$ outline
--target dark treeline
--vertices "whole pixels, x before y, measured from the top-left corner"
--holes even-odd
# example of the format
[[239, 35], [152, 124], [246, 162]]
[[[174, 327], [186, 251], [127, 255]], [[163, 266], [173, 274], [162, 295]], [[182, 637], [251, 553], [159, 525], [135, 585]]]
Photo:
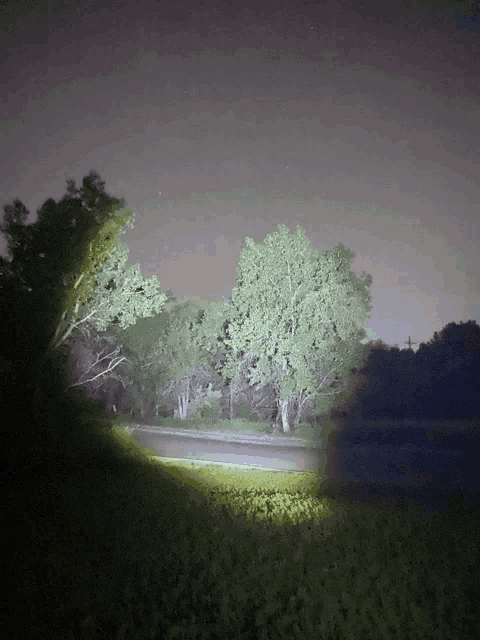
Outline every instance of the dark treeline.
[[451, 419], [475, 420], [480, 416], [480, 326], [473, 320], [465, 322], [447, 324], [440, 332], [436, 332], [430, 341], [421, 344], [416, 353], [410, 348], [400, 350], [397, 346], [391, 348], [380, 340], [370, 345], [370, 350], [366, 364], [361, 373], [366, 376], [367, 381], [356, 397], [354, 403], [350, 402], [350, 411], [363, 419]]

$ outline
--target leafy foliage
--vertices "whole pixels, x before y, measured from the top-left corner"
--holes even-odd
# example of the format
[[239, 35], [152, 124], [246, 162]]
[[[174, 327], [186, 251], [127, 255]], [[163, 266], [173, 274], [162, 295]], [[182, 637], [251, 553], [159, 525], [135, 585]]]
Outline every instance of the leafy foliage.
[[[128, 227], [133, 228], [132, 214], [124, 208], [124, 202], [105, 193], [104, 184], [96, 172], [92, 171], [83, 180], [82, 187], [77, 189], [73, 180], [68, 181], [67, 193], [58, 203], [49, 198], [38, 211], [38, 220], [32, 225], [24, 225], [29, 211], [18, 201], [4, 207], [5, 214], [2, 229], [9, 240], [10, 262], [2, 261], [2, 302], [9, 305], [23, 315], [14, 321], [2, 312], [2, 325], [6, 325], [17, 351], [33, 356], [38, 365], [36, 371], [30, 371], [31, 378], [38, 381], [42, 374], [42, 360], [48, 351], [62, 348], [55, 358], [57, 362], [66, 361], [68, 349], [82, 336], [90, 341], [92, 356], [105, 363], [105, 374], [112, 372], [114, 367], [125, 359], [114, 346], [108, 359], [101, 349], [92, 344], [92, 338], [115, 324], [123, 329], [135, 323], [138, 317], [147, 317], [160, 311], [167, 298], [161, 291], [156, 276], [146, 281], [141, 275], [139, 265], [127, 265], [128, 247], [118, 238]], [[102, 373], [95, 364], [94, 379]], [[19, 331], [17, 327], [25, 327], [25, 331]], [[22, 348], [26, 341], [29, 347]]]
[[201, 347], [194, 327], [198, 324], [201, 311], [198, 306], [190, 302], [186, 302], [175, 306], [170, 312], [166, 327], [161, 333], [154, 336], [154, 344], [149, 350], [147, 361], [152, 366], [162, 362], [166, 383], [162, 387], [161, 392], [172, 399], [179, 407], [180, 414], [184, 419], [191, 396], [195, 394], [195, 389], [201, 388], [211, 376], [210, 355]]
[[[292, 235], [285, 226], [279, 225], [277, 232], [265, 238], [263, 244], [246, 237], [245, 247], [240, 257], [237, 272], [237, 286], [233, 291], [226, 344], [234, 354], [242, 352], [245, 357], [257, 358], [257, 362], [250, 367], [249, 382], [260, 388], [272, 381], [277, 393], [280, 404], [298, 400], [303, 394], [302, 403], [309, 397], [315, 397], [336, 382], [336, 392], [343, 390], [348, 382], [350, 370], [362, 353], [366, 321], [370, 312], [368, 288], [372, 281], [370, 275], [360, 280], [350, 269], [354, 253], [339, 245], [332, 250], [322, 251], [314, 250], [301, 227]], [[324, 370], [323, 380], [317, 383], [319, 368]], [[335, 393], [330, 393], [332, 404]]]

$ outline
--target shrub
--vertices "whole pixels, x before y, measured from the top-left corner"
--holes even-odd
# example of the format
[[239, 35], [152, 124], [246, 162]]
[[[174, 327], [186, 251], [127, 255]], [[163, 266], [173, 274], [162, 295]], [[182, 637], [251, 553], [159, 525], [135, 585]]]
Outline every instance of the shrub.
[[196, 421], [201, 421], [207, 424], [213, 424], [219, 421], [222, 417], [222, 412], [219, 399], [215, 398], [210, 400], [204, 405], [198, 408], [194, 411], [190, 417], [191, 420]]
[[248, 407], [244, 406], [241, 406], [237, 411], [237, 416], [239, 419], [243, 419], [248, 422], [252, 422], [257, 423], [258, 421], [258, 417], [252, 413]]

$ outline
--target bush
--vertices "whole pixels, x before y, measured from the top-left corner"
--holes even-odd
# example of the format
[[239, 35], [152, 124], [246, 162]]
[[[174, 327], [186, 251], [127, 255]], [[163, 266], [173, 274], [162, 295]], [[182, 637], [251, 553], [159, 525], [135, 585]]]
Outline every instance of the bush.
[[248, 407], [244, 406], [241, 406], [237, 411], [237, 417], [244, 420], [248, 422], [252, 422], [257, 423], [258, 421], [258, 417], [251, 412]]
[[194, 410], [189, 418], [195, 422], [202, 422], [205, 424], [213, 424], [221, 420], [222, 416], [221, 400], [219, 391], [215, 392], [210, 392], [203, 405]]
[[301, 423], [295, 432], [294, 435], [300, 438], [311, 440], [313, 440], [317, 437], [319, 433], [319, 428], [316, 429], [311, 425], [307, 423]]
[[115, 414], [112, 421], [114, 423], [131, 422], [133, 418], [131, 414], [132, 413], [124, 413], [118, 412], [120, 413]]
[[218, 399], [197, 409], [193, 411], [189, 419], [196, 422], [199, 421], [206, 424], [213, 424], [219, 421], [222, 417]]

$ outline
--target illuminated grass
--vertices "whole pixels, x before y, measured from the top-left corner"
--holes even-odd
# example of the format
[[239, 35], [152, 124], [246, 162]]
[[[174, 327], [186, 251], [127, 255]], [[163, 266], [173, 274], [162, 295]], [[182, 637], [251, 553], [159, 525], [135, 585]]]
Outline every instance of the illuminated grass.
[[478, 595], [480, 587], [478, 535], [480, 513], [462, 504], [460, 497], [451, 501], [449, 511], [426, 521], [416, 520], [405, 504], [392, 511], [377, 510], [343, 498], [327, 489], [316, 473], [252, 472], [175, 464], [148, 458], [121, 428], [116, 430], [114, 463], [46, 485], [32, 500], [31, 510], [36, 509], [37, 523], [32, 531], [31, 550], [22, 557], [23, 605], [17, 611], [18, 624], [36, 614], [35, 632], [18, 633], [22, 637], [42, 638], [189, 639], [357, 639], [473, 638], [478, 632]]

